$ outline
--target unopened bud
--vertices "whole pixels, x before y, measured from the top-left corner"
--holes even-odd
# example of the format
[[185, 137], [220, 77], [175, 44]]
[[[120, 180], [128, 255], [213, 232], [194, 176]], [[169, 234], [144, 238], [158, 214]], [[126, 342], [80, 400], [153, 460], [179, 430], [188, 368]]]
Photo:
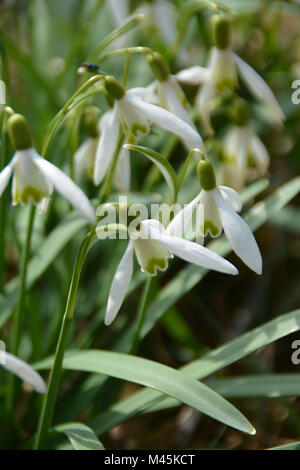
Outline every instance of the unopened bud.
[[210, 161], [206, 160], [203, 160], [198, 163], [198, 165], [197, 169], [199, 181], [201, 186], [205, 191], [209, 191], [215, 189], [216, 187], [216, 179], [214, 170], [212, 165]]
[[158, 80], [163, 82], [164, 81], [168, 80], [170, 73], [169, 67], [168, 65], [161, 55], [161, 54], [155, 52], [148, 55], [147, 60], [151, 68], [153, 73]]
[[215, 46], [219, 49], [225, 49], [229, 47], [230, 46], [231, 38], [231, 24], [229, 20], [229, 19], [222, 15], [219, 15], [214, 17], [213, 22], [213, 39]]
[[119, 100], [123, 98], [126, 92], [125, 91], [124, 87], [112, 76], [107, 76], [104, 83], [105, 85], [106, 90], [113, 99]]
[[12, 144], [16, 150], [23, 150], [27, 149], [32, 148], [33, 142], [31, 130], [29, 125], [25, 117], [19, 114], [15, 114], [7, 120], [7, 125], [8, 133]]

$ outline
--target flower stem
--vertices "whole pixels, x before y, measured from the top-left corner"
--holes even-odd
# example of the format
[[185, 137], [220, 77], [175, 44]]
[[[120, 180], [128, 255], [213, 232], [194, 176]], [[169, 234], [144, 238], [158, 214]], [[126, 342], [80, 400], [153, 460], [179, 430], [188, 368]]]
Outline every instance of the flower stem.
[[[20, 269], [20, 281], [17, 305], [13, 319], [12, 334], [12, 344], [11, 351], [13, 355], [18, 355], [22, 323], [24, 311], [26, 288], [27, 269], [29, 257], [34, 222], [35, 212], [35, 206], [31, 204], [30, 208], [25, 242], [22, 253]], [[8, 410], [11, 410], [14, 402], [15, 394], [15, 377], [11, 375], [8, 385], [8, 394], [7, 396], [8, 400], [7, 404]]]
[[91, 230], [82, 243], [78, 251], [72, 275], [69, 291], [59, 338], [55, 354], [54, 361], [50, 376], [47, 393], [44, 399], [38, 428], [34, 444], [35, 450], [43, 448], [47, 434], [48, 429], [51, 424], [53, 416], [55, 404], [59, 387], [63, 361], [65, 351], [68, 341], [73, 318], [79, 282], [82, 268], [89, 250], [94, 242], [95, 236], [95, 226], [93, 226]]
[[143, 292], [140, 301], [138, 309], [138, 322], [134, 337], [134, 338], [132, 345], [131, 352], [133, 355], [136, 351], [140, 341], [141, 337], [140, 333], [144, 322], [146, 310], [152, 283], [152, 277], [150, 277], [145, 281]]
[[120, 152], [124, 141], [124, 134], [121, 130], [119, 136], [116, 148], [113, 156], [112, 163], [111, 165], [103, 186], [101, 193], [100, 199], [101, 203], [105, 201], [110, 192], [113, 179]]

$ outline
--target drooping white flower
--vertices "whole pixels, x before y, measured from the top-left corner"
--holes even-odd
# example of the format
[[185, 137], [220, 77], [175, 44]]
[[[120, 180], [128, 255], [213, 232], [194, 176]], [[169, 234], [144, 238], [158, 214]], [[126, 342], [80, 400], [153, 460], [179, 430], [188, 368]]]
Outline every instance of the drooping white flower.
[[[225, 273], [234, 275], [238, 273], [237, 269], [229, 262], [206, 248], [196, 243], [177, 236], [170, 235], [168, 228], [165, 230], [162, 224], [159, 221], [152, 219], [141, 221], [139, 232], [135, 231], [129, 232], [130, 240], [128, 246], [123, 256], [115, 274], [110, 290], [105, 319], [105, 324], [109, 325], [113, 322], [121, 307], [133, 275], [133, 258], [135, 253], [139, 264], [143, 272], [151, 276], [155, 276], [158, 271], [165, 271], [168, 266], [168, 259], [174, 255], [186, 261], [206, 268]], [[103, 239], [103, 226], [95, 230], [99, 238]]]
[[[74, 165], [75, 181], [79, 183], [84, 175], [92, 179], [94, 175], [96, 155], [100, 141], [100, 137], [101, 133], [105, 127], [106, 122], [110, 115], [110, 112], [105, 113], [99, 120], [98, 112], [99, 110], [93, 107], [89, 107], [86, 111], [84, 118], [85, 129], [88, 135], [86, 139], [77, 150], [74, 155]], [[122, 147], [114, 175], [114, 185], [119, 192], [128, 192], [130, 189], [130, 161], [129, 150]]]
[[38, 393], [44, 394], [47, 390], [46, 384], [40, 375], [31, 367], [27, 363], [13, 355], [4, 351], [0, 351], [0, 365], [20, 378], [21, 380], [29, 385]]
[[200, 211], [201, 215], [200, 232], [205, 237], [208, 233], [213, 237], [218, 237], [223, 230], [233, 250], [249, 268], [258, 274], [262, 273], [262, 261], [261, 254], [253, 234], [244, 220], [237, 213], [242, 209], [242, 202], [240, 196], [234, 189], [224, 186], [217, 186], [215, 175], [212, 165], [208, 160], [199, 161], [198, 168], [198, 175], [202, 189], [193, 201], [175, 217], [177, 226], [187, 224], [192, 212], [195, 208]]
[[222, 160], [219, 177], [220, 183], [233, 188], [237, 191], [241, 191], [245, 183], [248, 179], [259, 178], [265, 175], [268, 169], [270, 160], [269, 153], [261, 140], [249, 126], [231, 126], [228, 130], [224, 138], [223, 143]]
[[211, 104], [214, 97], [221, 91], [234, 89], [237, 84], [237, 71], [239, 71], [241, 77], [247, 87], [254, 97], [266, 105], [271, 109], [274, 120], [281, 124], [284, 119], [284, 115], [271, 89], [255, 70], [233, 52], [230, 45], [231, 40], [230, 33], [230, 23], [225, 17], [221, 16], [216, 18], [214, 25], [214, 39], [215, 45], [211, 51], [207, 67], [193, 67], [183, 70], [176, 75], [177, 80], [183, 83], [194, 85], [202, 85], [196, 97], [196, 104], [206, 130], [207, 134], [213, 134], [210, 118]]
[[162, 38], [163, 38], [167, 45], [173, 45], [176, 39], [177, 31], [176, 24], [179, 18], [178, 10], [172, 2], [165, 0], [149, 0], [143, 3], [136, 11], [136, 13], [141, 13], [145, 15], [145, 20], [149, 31], [158, 32]]
[[267, 172], [270, 160], [268, 152], [261, 140], [250, 127], [250, 120], [249, 107], [246, 101], [240, 98], [235, 101], [232, 114], [234, 124], [230, 126], [223, 139], [222, 158], [219, 174], [219, 183], [231, 187], [239, 191], [244, 187], [245, 182], [249, 179], [260, 178]]
[[202, 139], [196, 130], [184, 121], [172, 113], [158, 106], [145, 101], [151, 91], [146, 88], [133, 89], [126, 92], [122, 86], [112, 77], [106, 77], [105, 81], [105, 85], [108, 92], [115, 100], [114, 108], [106, 114], [102, 129], [96, 157], [94, 176], [94, 181], [96, 185], [100, 184], [104, 177], [112, 161], [113, 156], [116, 149], [119, 136], [120, 129], [122, 129], [125, 135], [125, 139], [131, 144], [149, 132], [151, 123], [154, 123], [171, 132], [179, 136], [185, 144], [187, 148], [191, 149], [195, 147], [201, 148], [205, 154], [205, 151]]
[[96, 218], [94, 209], [86, 196], [80, 188], [65, 174], [54, 165], [40, 156], [32, 146], [32, 139], [29, 127], [27, 122], [23, 116], [16, 114], [8, 120], [8, 129], [12, 143], [16, 149], [16, 151], [8, 165], [0, 172], [0, 196], [1, 196], [13, 175], [12, 192], [13, 205], [20, 203], [25, 204], [31, 202], [37, 205], [41, 214], [47, 209], [48, 202], [54, 188], [71, 203], [71, 205], [82, 213], [90, 222], [95, 222]]
[[171, 75], [168, 65], [159, 53], [151, 53], [148, 57], [148, 62], [153, 72], [157, 79], [152, 85], [151, 89], [157, 93], [158, 97], [157, 103], [180, 118], [196, 130], [195, 126], [187, 111], [187, 99], [179, 83], [175, 77]]

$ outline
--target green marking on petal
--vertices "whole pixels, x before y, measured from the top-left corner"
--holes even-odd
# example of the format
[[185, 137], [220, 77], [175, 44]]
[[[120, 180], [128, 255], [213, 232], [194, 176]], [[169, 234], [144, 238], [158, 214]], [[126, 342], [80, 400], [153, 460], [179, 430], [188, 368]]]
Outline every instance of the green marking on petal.
[[221, 231], [219, 227], [214, 224], [211, 220], [207, 219], [204, 222], [204, 233], [205, 237], [209, 232], [212, 237], [216, 237], [220, 235]]
[[230, 91], [234, 89], [236, 85], [236, 81], [233, 79], [226, 77], [228, 78], [223, 78], [222, 80], [218, 80], [215, 85], [217, 91], [221, 92], [225, 91], [230, 90]]
[[140, 124], [136, 123], [131, 126], [131, 134], [132, 134], [137, 137], [140, 134], [138, 133], [147, 134], [148, 130], [147, 126]]
[[33, 186], [26, 186], [22, 191], [19, 196], [18, 199], [24, 204], [28, 204], [31, 200], [36, 204], [40, 202], [42, 198], [47, 196], [49, 196], [44, 194]]
[[164, 271], [167, 269], [168, 265], [167, 259], [163, 258], [150, 258], [146, 266], [143, 266], [143, 270], [152, 276], [153, 276], [157, 274], [157, 270]]

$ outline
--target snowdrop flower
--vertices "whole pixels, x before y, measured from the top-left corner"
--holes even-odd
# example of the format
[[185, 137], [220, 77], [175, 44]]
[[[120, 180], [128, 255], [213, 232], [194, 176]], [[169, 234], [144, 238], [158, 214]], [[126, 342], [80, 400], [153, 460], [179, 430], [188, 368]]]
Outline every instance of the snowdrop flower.
[[201, 67], [194, 67], [183, 70], [175, 76], [182, 83], [190, 84], [194, 85], [203, 84], [196, 98], [196, 104], [198, 108], [207, 133], [212, 135], [214, 132], [211, 125], [210, 118], [210, 109], [212, 100], [218, 92], [234, 89], [237, 84], [237, 69], [243, 81], [255, 98], [267, 105], [272, 111], [273, 116], [276, 121], [281, 124], [284, 119], [283, 113], [271, 89], [262, 78], [258, 75], [256, 71], [252, 68], [232, 51], [230, 44], [231, 40], [230, 22], [225, 16], [217, 16], [214, 22], [214, 46], [211, 51], [207, 68]]
[[106, 113], [104, 120], [96, 157], [94, 175], [94, 183], [97, 185], [101, 183], [112, 161], [113, 156], [116, 149], [120, 131], [122, 129], [125, 135], [126, 142], [133, 143], [149, 132], [151, 123], [157, 124], [163, 128], [179, 136], [189, 149], [199, 147], [205, 151], [202, 139], [196, 130], [174, 114], [158, 106], [144, 101], [148, 98], [150, 91], [146, 88], [137, 88], [127, 91], [122, 86], [114, 77], [110, 76], [105, 78], [105, 86], [108, 93], [116, 101], [112, 110]]
[[15, 154], [9, 163], [0, 173], [0, 197], [7, 186], [12, 175], [13, 175], [12, 191], [13, 206], [19, 203], [26, 204], [31, 202], [37, 205], [40, 213], [46, 212], [49, 199], [53, 191], [53, 186], [59, 192], [92, 223], [96, 220], [94, 209], [88, 199], [82, 191], [71, 179], [55, 166], [45, 159], [40, 156], [33, 147], [31, 131], [27, 122], [23, 116], [15, 113], [8, 121], [8, 130], [12, 143], [16, 150]]
[[46, 384], [40, 375], [33, 369], [27, 363], [13, 355], [3, 351], [0, 351], [0, 365], [4, 367], [7, 370], [13, 373], [17, 376], [23, 381], [29, 385], [38, 393], [44, 394], [47, 390]]
[[137, 9], [136, 13], [141, 13], [145, 15], [145, 19], [148, 29], [159, 33], [166, 43], [168, 45], [173, 45], [177, 37], [177, 33], [176, 24], [178, 20], [178, 12], [175, 6], [170, 1], [164, 0], [148, 0]]
[[152, 86], [152, 89], [158, 93], [158, 101], [159, 105], [165, 108], [183, 120], [196, 130], [196, 128], [186, 109], [187, 101], [184, 93], [175, 77], [171, 75], [168, 65], [159, 53], [154, 52], [149, 55], [147, 60], [153, 72], [157, 79]]
[[267, 172], [270, 160], [268, 152], [260, 138], [255, 133], [251, 128], [249, 124], [249, 112], [248, 105], [243, 99], [238, 99], [234, 108], [234, 118], [235, 124], [229, 128], [224, 138], [222, 153], [222, 161], [219, 176], [220, 183], [233, 188], [241, 192], [247, 179], [258, 178], [262, 177]]
[[[90, 105], [86, 110], [84, 118], [84, 124], [86, 132], [88, 136], [86, 140], [82, 144], [74, 154], [74, 167], [75, 179], [79, 184], [84, 174], [93, 180], [96, 156], [100, 140], [100, 136], [102, 131], [105, 126], [106, 121], [109, 117], [110, 113], [105, 113], [100, 120], [99, 117], [99, 109]], [[131, 174], [130, 167], [130, 161], [129, 150], [123, 147], [122, 146], [114, 175], [114, 185], [119, 192], [128, 192], [130, 189], [130, 178]]]
[[[158, 271], [165, 271], [168, 266], [168, 260], [175, 255], [186, 261], [206, 268], [215, 270], [220, 272], [234, 275], [239, 274], [237, 270], [231, 263], [204, 247], [194, 242], [175, 236], [170, 235], [169, 227], [165, 230], [163, 226], [158, 220], [150, 219], [141, 221], [139, 231], [131, 230], [129, 234], [130, 240], [126, 250], [117, 269], [110, 289], [105, 320], [105, 324], [109, 325], [113, 322], [121, 307], [133, 275], [133, 259], [135, 254], [142, 271], [151, 276], [156, 276]], [[96, 229], [97, 236], [103, 240], [103, 226]]]
[[198, 163], [198, 176], [202, 190], [191, 203], [184, 208], [176, 217], [176, 222], [179, 226], [179, 222], [183, 220], [187, 225], [185, 214], [188, 210], [187, 218], [189, 218], [192, 210], [199, 210], [202, 216], [202, 220], [199, 228], [202, 235], [206, 236], [209, 232], [212, 237], [218, 237], [221, 233], [223, 229], [228, 240], [233, 250], [249, 268], [258, 274], [262, 273], [262, 261], [261, 254], [253, 234], [248, 226], [242, 218], [237, 213], [242, 209], [242, 202], [240, 197], [236, 191], [231, 188], [224, 186], [217, 186], [215, 175], [212, 165], [208, 160], [203, 160]]

